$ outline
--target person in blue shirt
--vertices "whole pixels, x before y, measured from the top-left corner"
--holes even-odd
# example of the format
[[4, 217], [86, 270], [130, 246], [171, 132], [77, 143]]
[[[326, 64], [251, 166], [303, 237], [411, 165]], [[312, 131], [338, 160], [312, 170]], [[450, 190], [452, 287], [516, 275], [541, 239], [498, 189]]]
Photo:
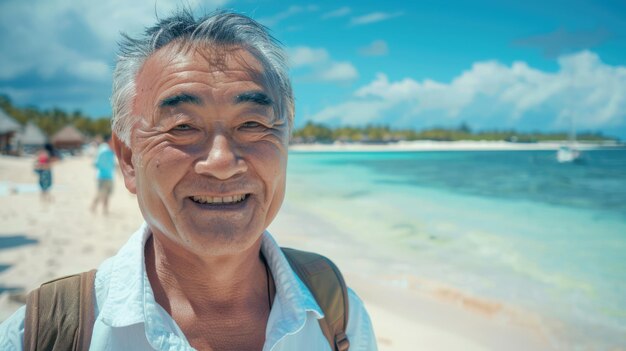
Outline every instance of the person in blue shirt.
[[[294, 123], [294, 99], [284, 51], [264, 27], [249, 17], [231, 12], [219, 12], [197, 19], [189, 11], [184, 10], [164, 17], [138, 37], [123, 36], [113, 79], [112, 148], [116, 154], [126, 188], [135, 195], [145, 222], [115, 256], [108, 259], [98, 268], [95, 278], [95, 319], [89, 349], [98, 351], [129, 350], [224, 350], [309, 351], [346, 350], [347, 343], [331, 345], [318, 321], [325, 315], [312, 293], [289, 264], [285, 255], [267, 229], [279, 211], [285, 194], [289, 137]], [[369, 351], [377, 349], [372, 324], [363, 303], [352, 290], [347, 289], [348, 314], [346, 330], [350, 350]], [[23, 345], [25, 309], [21, 308], [0, 326], [0, 350], [21, 350]]]
[[110, 146], [110, 135], [106, 135], [102, 143], [99, 145], [94, 162], [94, 166], [97, 170], [97, 193], [91, 205], [91, 211], [96, 212], [98, 204], [102, 204], [103, 213], [108, 215], [109, 207], [108, 209], [109, 199], [113, 190], [113, 183], [116, 166], [116, 162], [115, 155]]

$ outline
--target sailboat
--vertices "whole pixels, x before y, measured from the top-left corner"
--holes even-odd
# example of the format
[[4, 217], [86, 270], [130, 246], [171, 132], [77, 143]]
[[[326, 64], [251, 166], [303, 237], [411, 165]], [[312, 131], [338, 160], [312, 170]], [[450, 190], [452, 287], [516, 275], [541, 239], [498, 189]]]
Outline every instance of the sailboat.
[[566, 163], [575, 162], [580, 159], [581, 155], [580, 151], [575, 147], [576, 141], [576, 136], [573, 124], [573, 117], [570, 121], [570, 130], [567, 144], [560, 146], [557, 152], [556, 158], [559, 163]]
[[564, 163], [573, 162], [577, 161], [580, 157], [580, 151], [575, 148], [575, 147], [568, 145], [562, 145], [557, 152], [557, 161], [560, 163]]

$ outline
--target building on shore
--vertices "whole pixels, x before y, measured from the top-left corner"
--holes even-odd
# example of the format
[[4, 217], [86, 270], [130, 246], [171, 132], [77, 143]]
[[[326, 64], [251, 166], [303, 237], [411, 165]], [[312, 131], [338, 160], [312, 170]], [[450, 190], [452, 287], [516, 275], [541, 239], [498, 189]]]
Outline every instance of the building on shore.
[[17, 146], [16, 137], [17, 133], [21, 130], [21, 125], [11, 117], [2, 109], [0, 109], [0, 154], [17, 154]]

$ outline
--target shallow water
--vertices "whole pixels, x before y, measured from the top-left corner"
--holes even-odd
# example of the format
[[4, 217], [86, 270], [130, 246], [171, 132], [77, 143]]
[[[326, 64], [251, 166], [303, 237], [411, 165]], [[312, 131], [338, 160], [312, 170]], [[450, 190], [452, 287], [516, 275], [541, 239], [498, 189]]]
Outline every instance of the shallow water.
[[472, 294], [537, 312], [566, 324], [567, 340], [554, 342], [566, 348], [571, 346], [607, 348], [626, 345], [626, 180], [626, 150], [587, 151], [581, 164], [558, 164], [554, 153], [549, 151], [465, 152], [291, 153], [289, 163], [287, 201], [330, 220], [358, 240], [395, 256], [401, 254], [411, 266], [412, 273], [423, 278], [442, 282]]
[[38, 184], [18, 183], [13, 183], [4, 181], [0, 181], [0, 196], [4, 196], [8, 195], [12, 193], [31, 193], [40, 191]]

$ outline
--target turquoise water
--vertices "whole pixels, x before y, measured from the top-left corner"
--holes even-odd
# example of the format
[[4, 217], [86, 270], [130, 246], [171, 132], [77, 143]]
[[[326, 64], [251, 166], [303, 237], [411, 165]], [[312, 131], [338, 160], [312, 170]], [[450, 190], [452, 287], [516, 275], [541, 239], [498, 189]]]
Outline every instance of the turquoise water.
[[321, 153], [291, 152], [289, 162], [287, 201], [329, 220], [359, 241], [395, 256], [399, 253], [418, 277], [441, 282], [471, 294], [526, 309], [563, 323], [564, 340], [554, 340], [555, 345], [570, 349], [626, 347], [626, 150], [598, 150], [585, 152], [583, 162], [574, 164], [557, 164], [554, 152], [544, 151]]
[[0, 196], [4, 196], [8, 195], [12, 192], [25, 193], [39, 192], [40, 190], [38, 184], [18, 183], [13, 183], [4, 181], [0, 181]]

